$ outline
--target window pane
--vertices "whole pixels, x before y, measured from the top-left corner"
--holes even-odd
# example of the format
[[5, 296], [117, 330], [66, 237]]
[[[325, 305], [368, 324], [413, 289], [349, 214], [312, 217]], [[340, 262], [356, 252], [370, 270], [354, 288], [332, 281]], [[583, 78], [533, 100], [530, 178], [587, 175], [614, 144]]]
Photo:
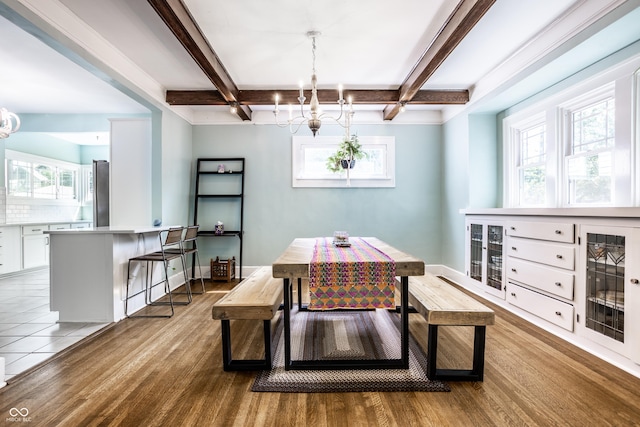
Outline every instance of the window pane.
[[520, 136], [521, 149], [520, 150], [521, 155], [520, 161], [522, 166], [538, 163], [543, 163], [545, 160], [545, 140], [546, 128], [545, 124], [541, 124], [521, 131]]
[[611, 98], [576, 111], [572, 113], [573, 134], [571, 154], [577, 154], [610, 147], [614, 146], [615, 137], [614, 126], [615, 113], [614, 104], [614, 100]]
[[520, 190], [520, 204], [525, 206], [540, 205], [544, 205], [546, 198], [545, 167], [541, 166], [534, 167], [520, 169], [520, 181], [521, 185]]
[[31, 167], [30, 163], [9, 159], [7, 161], [7, 171], [8, 195], [20, 197], [30, 197], [30, 187]]
[[546, 185], [545, 181], [546, 165], [546, 123], [539, 123], [535, 125], [525, 128], [519, 130], [518, 135], [519, 152], [518, 167], [518, 179], [519, 205], [524, 206], [538, 206], [546, 204]]
[[58, 173], [59, 173], [59, 184], [58, 199], [76, 199], [76, 176], [77, 172], [74, 170], [64, 169], [60, 169]]
[[598, 154], [583, 156], [578, 156], [567, 159], [567, 169], [569, 189], [569, 203], [574, 204], [612, 203], [612, 156], [610, 151], [606, 151]]
[[41, 164], [33, 164], [33, 193], [35, 198], [55, 199], [56, 197], [55, 170], [49, 166]]

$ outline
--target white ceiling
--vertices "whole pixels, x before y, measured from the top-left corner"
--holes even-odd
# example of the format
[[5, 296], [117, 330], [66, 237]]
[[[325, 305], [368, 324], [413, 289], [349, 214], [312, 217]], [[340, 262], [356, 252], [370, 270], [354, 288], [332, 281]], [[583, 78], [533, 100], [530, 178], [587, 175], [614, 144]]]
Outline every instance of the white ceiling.
[[[311, 69], [311, 42], [305, 34], [311, 29], [322, 33], [317, 42], [318, 87], [329, 89], [341, 83], [352, 89], [398, 89], [457, 4], [458, 0], [327, 0], [323, 1], [259, 0], [182, 0], [239, 89], [295, 89], [301, 79], [309, 84]], [[103, 0], [98, 3], [82, 0], [48, 0], [39, 11], [30, 6], [34, 0], [0, 0], [0, 4], [26, 3], [34, 14], [46, 14], [50, 26], [58, 29], [52, 36], [54, 49], [41, 41], [47, 34], [35, 37], [0, 16], [0, 40], [11, 40], [3, 51], [0, 72], [0, 105], [19, 113], [141, 113], [149, 110], [114, 87], [113, 81], [132, 83], [129, 73], [138, 75], [137, 80], [146, 82], [141, 90], [151, 105], [162, 101], [164, 90], [216, 89], [145, 0]], [[470, 89], [473, 98], [488, 76], [502, 70], [511, 76], [574, 35], [585, 26], [624, 1], [618, 0], [497, 0], [489, 11], [426, 83], [422, 89]], [[89, 58], [89, 71], [66, 57], [85, 57], [91, 50], [89, 40], [81, 47], [64, 25], [85, 31], [118, 55], [111, 54], [97, 60]], [[226, 107], [179, 107], [174, 110], [188, 119], [195, 114], [208, 117], [220, 112], [229, 116]], [[446, 108], [446, 106], [408, 106], [413, 110]], [[529, 51], [529, 62], [515, 61]], [[381, 111], [385, 106], [356, 106]], [[53, 14], [45, 8], [58, 5]]]

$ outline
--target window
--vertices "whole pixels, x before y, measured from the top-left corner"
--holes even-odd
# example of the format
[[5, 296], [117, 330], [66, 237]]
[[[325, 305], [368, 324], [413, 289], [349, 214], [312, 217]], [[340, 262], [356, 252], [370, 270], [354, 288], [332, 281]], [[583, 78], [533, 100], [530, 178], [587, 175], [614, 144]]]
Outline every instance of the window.
[[6, 150], [5, 154], [6, 160], [6, 171], [7, 197], [13, 197], [50, 200], [77, 200], [77, 194], [79, 166], [73, 164]]
[[626, 62], [545, 98], [540, 97], [540, 101], [516, 112], [508, 112], [503, 122], [504, 148], [504, 207], [620, 207], [640, 205], [640, 153], [636, 147], [640, 141], [637, 128], [640, 124], [640, 55], [635, 60]]
[[326, 168], [327, 159], [336, 151], [342, 137], [303, 137], [293, 136], [292, 141], [292, 154], [293, 166], [292, 187], [395, 187], [395, 137], [360, 136], [359, 141], [368, 156], [364, 159], [358, 159], [354, 167], [348, 171], [344, 170], [338, 173], [333, 173]]
[[613, 151], [615, 147], [615, 101], [612, 96], [595, 103], [569, 112], [569, 118], [570, 133], [568, 154], [565, 159], [566, 164], [567, 204], [571, 205], [594, 204], [605, 205], [613, 203]]
[[545, 123], [538, 123], [534, 125], [517, 131], [518, 157], [517, 162], [518, 198], [521, 206], [544, 206], [546, 202], [546, 127]]

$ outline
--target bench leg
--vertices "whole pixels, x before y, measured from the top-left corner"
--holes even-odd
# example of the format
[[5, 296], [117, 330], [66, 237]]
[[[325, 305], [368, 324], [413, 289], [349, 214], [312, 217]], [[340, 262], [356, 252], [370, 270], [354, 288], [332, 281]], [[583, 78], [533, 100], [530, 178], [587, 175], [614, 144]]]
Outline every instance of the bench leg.
[[430, 380], [457, 381], [483, 381], [484, 361], [486, 330], [486, 326], [475, 326], [474, 336], [473, 365], [471, 370], [459, 369], [438, 369], [436, 364], [437, 356], [438, 325], [434, 325], [430, 324], [428, 328], [428, 348], [427, 375]]
[[264, 343], [265, 353], [265, 358], [261, 360], [257, 359], [233, 360], [232, 355], [231, 344], [230, 321], [223, 318], [221, 321], [222, 340], [223, 362], [223, 369], [226, 371], [240, 371], [269, 370], [272, 366], [271, 324], [271, 320], [263, 320], [263, 326]]

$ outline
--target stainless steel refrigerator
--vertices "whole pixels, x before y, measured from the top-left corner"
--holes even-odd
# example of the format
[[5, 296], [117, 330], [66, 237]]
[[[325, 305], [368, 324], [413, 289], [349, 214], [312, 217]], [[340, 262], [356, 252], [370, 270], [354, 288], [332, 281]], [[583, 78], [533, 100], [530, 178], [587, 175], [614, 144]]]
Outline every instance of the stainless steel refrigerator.
[[93, 160], [93, 227], [109, 226], [109, 162], [104, 160]]

